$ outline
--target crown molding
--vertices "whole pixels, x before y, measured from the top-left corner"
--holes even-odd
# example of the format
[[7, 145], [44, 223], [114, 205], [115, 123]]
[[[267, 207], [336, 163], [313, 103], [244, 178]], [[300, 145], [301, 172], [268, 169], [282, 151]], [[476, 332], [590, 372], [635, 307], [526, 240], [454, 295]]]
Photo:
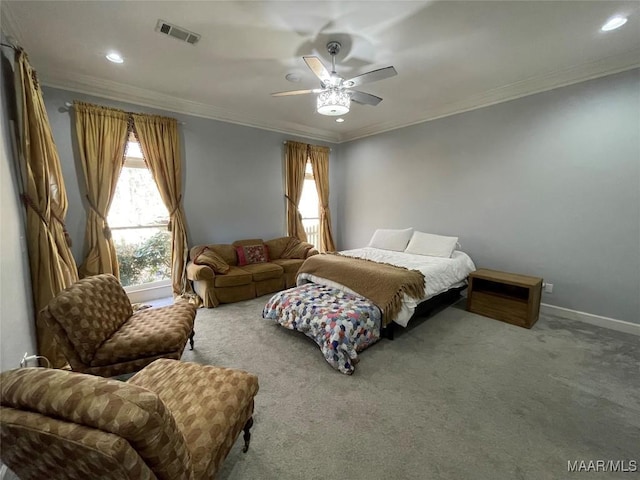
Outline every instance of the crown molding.
[[[415, 116], [402, 122], [392, 121], [379, 123], [345, 133], [337, 133], [289, 122], [270, 119], [268, 123], [243, 112], [235, 112], [199, 102], [191, 101], [133, 86], [85, 75], [70, 75], [67, 71], [53, 70], [39, 73], [41, 83], [47, 86], [143, 106], [210, 119], [332, 143], [343, 143], [477, 109], [546, 91], [640, 67], [640, 48], [622, 54], [605, 58], [598, 61], [568, 67], [561, 70], [528, 78], [474, 95], [460, 101], [439, 106], [429, 110], [428, 115]], [[19, 41], [19, 33], [12, 29]]]
[[593, 62], [576, 65], [557, 71], [542, 75], [532, 77], [480, 93], [458, 102], [446, 104], [435, 108], [425, 117], [417, 117], [408, 121], [401, 122], [387, 122], [371, 125], [361, 129], [348, 132], [340, 137], [340, 143], [346, 142], [422, 123], [481, 108], [566, 86], [640, 67], [640, 49], [635, 49], [623, 54], [612, 56]]
[[290, 122], [278, 121], [271, 120], [267, 123], [244, 112], [235, 112], [199, 102], [187, 100], [153, 91], [91, 76], [75, 74], [71, 75], [67, 71], [49, 70], [45, 72], [39, 71], [38, 73], [41, 84], [47, 86], [143, 106], [199, 117], [221, 121], [296, 136], [333, 143], [337, 143], [339, 139], [338, 134]]

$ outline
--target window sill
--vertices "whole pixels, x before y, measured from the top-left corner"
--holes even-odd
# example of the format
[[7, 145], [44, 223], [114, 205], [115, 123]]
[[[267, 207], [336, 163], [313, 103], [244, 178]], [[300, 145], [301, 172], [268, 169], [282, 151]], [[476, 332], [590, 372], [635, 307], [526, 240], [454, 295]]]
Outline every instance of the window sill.
[[124, 289], [132, 303], [138, 303], [163, 298], [173, 295], [172, 294], [171, 280], [163, 280], [141, 285], [135, 285], [124, 287]]

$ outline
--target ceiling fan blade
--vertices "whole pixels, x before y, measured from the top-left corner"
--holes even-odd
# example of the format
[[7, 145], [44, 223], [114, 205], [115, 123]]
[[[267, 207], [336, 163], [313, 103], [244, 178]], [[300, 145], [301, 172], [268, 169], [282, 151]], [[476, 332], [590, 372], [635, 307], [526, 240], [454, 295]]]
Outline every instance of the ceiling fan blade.
[[312, 56], [304, 56], [303, 58], [307, 65], [318, 78], [324, 83], [328, 82], [331, 79], [330, 74], [318, 57]]
[[397, 72], [393, 66], [387, 67], [371, 71], [352, 78], [344, 81], [342, 86], [349, 88], [381, 80], [397, 75]]
[[351, 95], [351, 100], [354, 102], [365, 105], [370, 105], [375, 106], [379, 104], [382, 100], [382, 98], [376, 96], [371, 94], [359, 91], [353, 90], [347, 90]]
[[271, 94], [271, 96], [276, 97], [286, 96], [301, 95], [305, 94], [318, 93], [322, 91], [322, 89], [308, 89], [306, 90], [298, 90], [290, 91], [276, 92]]

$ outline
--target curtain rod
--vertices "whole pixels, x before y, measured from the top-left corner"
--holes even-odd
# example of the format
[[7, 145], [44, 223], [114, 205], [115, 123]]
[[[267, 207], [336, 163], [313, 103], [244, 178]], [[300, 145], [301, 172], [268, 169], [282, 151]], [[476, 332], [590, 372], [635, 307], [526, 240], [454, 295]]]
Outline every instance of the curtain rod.
[[[283, 144], [287, 144], [288, 142], [287, 141], [283, 141]], [[332, 151], [333, 149], [329, 147], [329, 151]]]
[[[73, 103], [71, 102], [65, 102], [64, 106], [70, 109], [73, 108]], [[186, 125], [186, 122], [180, 121], [178, 121], [178, 124], [182, 125]], [[128, 113], [132, 113], [130, 112], [125, 112]]]

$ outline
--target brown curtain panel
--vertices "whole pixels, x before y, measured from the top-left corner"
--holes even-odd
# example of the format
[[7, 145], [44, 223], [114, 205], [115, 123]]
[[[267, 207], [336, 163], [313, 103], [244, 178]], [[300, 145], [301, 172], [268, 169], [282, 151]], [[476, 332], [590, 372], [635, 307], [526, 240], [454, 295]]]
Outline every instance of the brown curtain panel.
[[[22, 198], [26, 208], [26, 219], [27, 241], [35, 314], [39, 313], [57, 293], [78, 280], [78, 272], [71, 252], [69, 239], [64, 223], [67, 210], [67, 197], [58, 154], [51, 130], [36, 72], [32, 68], [24, 51], [18, 50], [16, 57], [16, 87], [19, 91], [18, 104], [20, 115], [19, 169], [22, 179]], [[47, 357], [53, 366], [60, 367], [66, 363], [49, 331], [36, 325], [39, 354]]]
[[331, 218], [329, 206], [329, 148], [325, 147], [309, 145], [309, 156], [320, 203], [320, 250], [324, 252], [327, 251], [331, 252], [335, 251], [335, 247], [331, 225]]
[[173, 294], [177, 296], [191, 292], [191, 287], [186, 278], [186, 265], [189, 253], [187, 241], [185, 215], [182, 203], [182, 166], [179, 144], [177, 121], [172, 118], [148, 115], [132, 114], [134, 134], [140, 144], [144, 159], [152, 174], [160, 193], [162, 199], [170, 214], [169, 229], [172, 233], [171, 268]]
[[85, 238], [85, 259], [79, 270], [82, 277], [105, 273], [110, 273], [119, 278], [119, 270], [116, 252], [107, 221], [107, 216], [123, 165], [128, 133], [128, 114], [123, 111], [80, 102], [74, 102], [75, 122], [80, 158], [83, 169], [87, 194], [88, 211]]
[[286, 178], [285, 189], [285, 193], [287, 208], [287, 232], [289, 236], [296, 237], [305, 242], [308, 240], [303, 226], [301, 214], [298, 208], [304, 183], [305, 169], [308, 157], [307, 144], [290, 141], [286, 143], [285, 158], [285, 171]]

